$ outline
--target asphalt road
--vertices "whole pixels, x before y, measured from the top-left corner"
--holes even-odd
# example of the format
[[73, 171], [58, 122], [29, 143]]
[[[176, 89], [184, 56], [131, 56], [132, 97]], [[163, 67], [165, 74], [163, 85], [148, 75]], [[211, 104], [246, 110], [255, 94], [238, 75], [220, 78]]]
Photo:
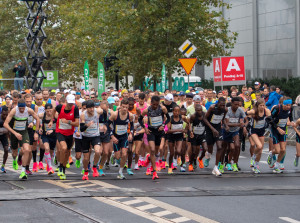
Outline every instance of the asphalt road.
[[[249, 151], [241, 152], [239, 164], [242, 170], [238, 173], [227, 172], [221, 177], [216, 177], [211, 174], [214, 158], [208, 168], [201, 169], [197, 168], [193, 173], [180, 173], [175, 171], [173, 175], [168, 175], [166, 169], [159, 172], [160, 180], [152, 181], [150, 177], [145, 175], [145, 168], [135, 172], [134, 176], [125, 175], [127, 180], [117, 180], [117, 174], [118, 168], [114, 167], [105, 172], [106, 176], [94, 179], [90, 174], [90, 181], [82, 181], [80, 171], [74, 165], [67, 171], [67, 181], [60, 181], [56, 175], [48, 176], [44, 170], [29, 177], [28, 181], [20, 181], [18, 178], [20, 171], [12, 171], [11, 156], [9, 159], [8, 170], [6, 174], [0, 174], [0, 222], [89, 222], [188, 222], [252, 222], [289, 222], [293, 223], [300, 222], [299, 202], [300, 198], [300, 168], [293, 167], [293, 160], [295, 152], [295, 146], [288, 146], [285, 162], [285, 171], [281, 174], [273, 174], [271, 170], [266, 163], [267, 147], [264, 150], [260, 167], [263, 174], [255, 175], [251, 172], [249, 165]], [[2, 154], [0, 149], [0, 158]]]

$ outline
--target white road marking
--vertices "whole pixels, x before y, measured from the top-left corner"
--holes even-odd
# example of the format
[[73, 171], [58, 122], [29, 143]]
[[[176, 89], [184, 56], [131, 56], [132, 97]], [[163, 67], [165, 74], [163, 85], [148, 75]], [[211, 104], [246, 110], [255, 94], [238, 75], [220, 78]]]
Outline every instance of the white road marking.
[[285, 217], [280, 217], [278, 218], [284, 221], [286, 221], [292, 223], [300, 223], [300, 221], [292, 219], [293, 218]]
[[145, 205], [137, 207], [136, 208], [143, 211], [150, 209], [156, 208], [157, 206], [150, 204], [146, 204], [148, 205]]
[[248, 157], [242, 156], [240, 154], [239, 158], [246, 158]]
[[160, 217], [163, 216], [173, 214], [172, 212], [168, 211], [159, 211], [161, 212], [152, 213], [155, 215]]
[[176, 222], [174, 223], [179, 223], [189, 221], [190, 219], [183, 217], [178, 217], [180, 218], [171, 219], [171, 221]]
[[139, 203], [143, 202], [143, 201], [135, 199], [133, 200], [128, 201], [124, 202], [121, 202], [126, 205], [130, 205]]

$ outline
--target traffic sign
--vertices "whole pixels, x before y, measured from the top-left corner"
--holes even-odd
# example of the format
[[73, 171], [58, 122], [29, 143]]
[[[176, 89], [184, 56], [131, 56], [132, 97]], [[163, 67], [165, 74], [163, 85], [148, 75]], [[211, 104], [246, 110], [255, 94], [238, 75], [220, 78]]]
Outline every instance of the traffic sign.
[[186, 40], [179, 48], [179, 49], [186, 57], [190, 57], [194, 52], [197, 48], [188, 40]]
[[197, 60], [197, 58], [182, 58], [184, 59], [179, 59], [179, 61], [187, 74], [188, 75], [189, 75], [193, 68]]

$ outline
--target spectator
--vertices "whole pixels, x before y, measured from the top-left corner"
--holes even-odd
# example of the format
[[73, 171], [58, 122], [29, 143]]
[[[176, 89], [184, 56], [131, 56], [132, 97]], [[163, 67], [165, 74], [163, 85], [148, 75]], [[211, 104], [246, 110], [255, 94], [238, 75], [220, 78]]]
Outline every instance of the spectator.
[[266, 103], [268, 101], [269, 97], [269, 87], [265, 87], [264, 90], [263, 97]]
[[23, 84], [24, 78], [23, 78], [25, 74], [26, 70], [26, 68], [22, 65], [22, 61], [20, 60], [19, 59], [13, 70], [14, 74], [15, 72], [14, 85], [14, 89], [17, 90], [21, 91], [23, 88]]
[[272, 92], [270, 92], [268, 101], [266, 103], [267, 108], [270, 110], [271, 110], [273, 106], [278, 104], [279, 103], [279, 99], [283, 96], [281, 95], [280, 95], [276, 92], [276, 88], [273, 84], [270, 88], [270, 91]]

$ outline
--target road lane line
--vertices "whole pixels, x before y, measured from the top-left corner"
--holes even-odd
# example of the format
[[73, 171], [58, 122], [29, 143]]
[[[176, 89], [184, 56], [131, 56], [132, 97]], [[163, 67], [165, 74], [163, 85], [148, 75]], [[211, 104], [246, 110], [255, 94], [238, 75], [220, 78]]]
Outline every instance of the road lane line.
[[179, 218], [172, 219], [170, 220], [176, 223], [180, 223], [183, 222], [190, 221], [190, 219], [183, 217], [179, 217]]
[[146, 204], [148, 205], [145, 205], [137, 207], [136, 208], [143, 211], [151, 209], [157, 208], [157, 206], [150, 204]]
[[99, 201], [107, 204], [121, 209], [139, 216], [145, 218], [154, 222], [163, 223], [172, 223], [172, 221], [165, 219], [161, 217], [154, 216], [150, 213], [141, 211], [136, 208], [118, 202], [112, 199], [110, 199], [103, 197], [93, 197], [93, 199], [95, 199]]
[[98, 185], [92, 184], [84, 184], [82, 185], [75, 185], [72, 187], [78, 188], [82, 188], [87, 187], [96, 186]]
[[99, 185], [105, 188], [112, 188], [119, 189], [120, 187], [115, 186], [111, 184], [106, 183], [102, 181], [95, 180], [91, 180], [89, 181], [95, 184]]
[[66, 184], [60, 181], [56, 180], [41, 180], [44, 182], [58, 186], [63, 188], [68, 189], [74, 188], [75, 187]]
[[284, 221], [286, 221], [292, 223], [300, 223], [300, 221], [292, 219], [293, 218], [285, 217], [280, 217], [278, 218]]
[[128, 201], [124, 202], [121, 202], [126, 205], [130, 205], [135, 204], [142, 203], [143, 201], [135, 199], [133, 200]]
[[155, 215], [161, 217], [167, 215], [174, 214], [172, 212], [168, 211], [159, 211], [161, 212], [152, 213]]

